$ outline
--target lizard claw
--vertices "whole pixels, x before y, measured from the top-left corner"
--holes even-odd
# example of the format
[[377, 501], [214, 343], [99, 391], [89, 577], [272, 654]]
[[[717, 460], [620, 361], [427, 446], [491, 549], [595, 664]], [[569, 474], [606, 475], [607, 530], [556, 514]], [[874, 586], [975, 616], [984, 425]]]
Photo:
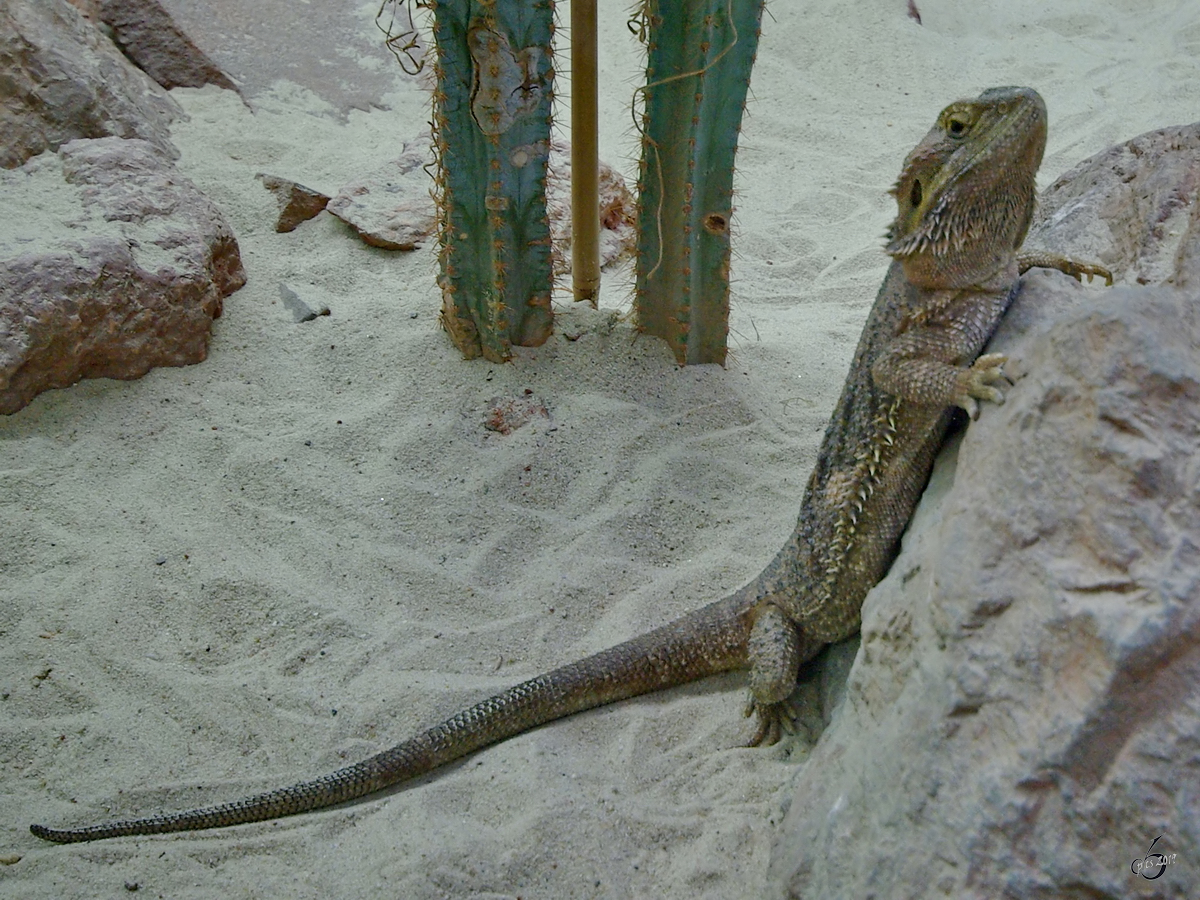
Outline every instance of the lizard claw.
[[1004, 393], [993, 384], [1005, 377], [1002, 367], [1008, 358], [1002, 354], [992, 353], [979, 356], [972, 366], [962, 372], [959, 395], [955, 402], [968, 413], [972, 420], [978, 419], [979, 405], [977, 400], [985, 400], [1000, 405], [1004, 403]]
[[1062, 270], [1073, 277], [1081, 283], [1085, 275], [1090, 283], [1095, 276], [1104, 277], [1106, 286], [1113, 286], [1113, 276], [1110, 270], [1100, 265], [1084, 263], [1074, 260], [1069, 260], [1067, 267]]

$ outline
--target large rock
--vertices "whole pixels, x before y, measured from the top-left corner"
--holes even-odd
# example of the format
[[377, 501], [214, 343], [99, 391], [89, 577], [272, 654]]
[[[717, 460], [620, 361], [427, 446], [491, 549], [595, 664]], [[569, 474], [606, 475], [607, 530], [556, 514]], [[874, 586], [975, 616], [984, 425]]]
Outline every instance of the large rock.
[[1154, 130], [1100, 153], [1061, 176], [1046, 190], [1029, 243], [1069, 246], [1098, 258], [1130, 284], [1170, 284], [1180, 288], [1200, 286], [1200, 123]]
[[171, 97], [133, 64], [67, 0], [7, 0], [0, 8], [0, 167], [17, 167], [30, 158], [70, 140], [111, 136], [145, 139], [173, 158], [178, 155], [170, 141], [169, 125], [182, 111]]
[[1200, 846], [1200, 774], [1195, 761], [1200, 739], [1200, 311], [1193, 278], [1200, 260], [1199, 129], [1192, 127], [1149, 134], [1086, 163], [1049, 190], [1031, 244], [1105, 259], [1125, 284], [1106, 291], [1084, 288], [1057, 273], [1034, 272], [990, 348], [1010, 355], [1013, 387], [1004, 406], [988, 408], [942, 455], [892, 570], [864, 603], [861, 644], [842, 703], [802, 771], [773, 853], [770, 879], [777, 895], [799, 898], [1024, 898], [1193, 897]]
[[43, 154], [16, 171], [0, 172], [0, 192], [5, 198], [6, 214], [24, 224], [19, 236], [0, 232], [0, 413], [15, 413], [43, 390], [70, 385], [85, 377], [137, 378], [153, 367], [190, 364], [205, 359], [213, 319], [221, 314], [223, 298], [246, 282], [236, 241], [219, 210], [160, 152], [144, 141], [108, 138], [67, 143], [57, 154]]

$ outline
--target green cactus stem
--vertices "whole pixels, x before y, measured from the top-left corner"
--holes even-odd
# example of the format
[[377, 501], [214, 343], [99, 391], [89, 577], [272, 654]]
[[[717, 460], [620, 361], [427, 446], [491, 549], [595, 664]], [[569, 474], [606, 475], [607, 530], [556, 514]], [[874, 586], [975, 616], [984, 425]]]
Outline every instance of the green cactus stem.
[[549, 154], [553, 81], [553, 0], [429, 0], [433, 11], [437, 85], [434, 94], [434, 139], [439, 216], [440, 276], [443, 324], [466, 359], [482, 356], [496, 362], [509, 360], [512, 346], [537, 346], [552, 334], [551, 290], [552, 278], [550, 237], [545, 200], [545, 182]]
[[640, 330], [666, 339], [680, 364], [725, 363], [728, 330], [730, 237], [734, 159], [758, 38], [764, 0], [646, 0], [642, 13], [648, 51], [639, 188], [636, 314]]

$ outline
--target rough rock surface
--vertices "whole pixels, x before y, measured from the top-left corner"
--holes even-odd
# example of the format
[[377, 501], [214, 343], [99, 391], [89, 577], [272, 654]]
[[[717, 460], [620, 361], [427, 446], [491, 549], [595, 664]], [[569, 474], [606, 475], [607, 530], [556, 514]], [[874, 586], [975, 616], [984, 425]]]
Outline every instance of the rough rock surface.
[[43, 154], [16, 170], [0, 173], [0, 186], [9, 216], [24, 224], [21, 233], [0, 232], [0, 413], [15, 413], [43, 390], [66, 386], [87, 377], [137, 378], [153, 367], [194, 363], [205, 359], [213, 319], [221, 314], [223, 298], [246, 282], [237, 243], [221, 212], [160, 152], [144, 141], [107, 138], [69, 142], [56, 154]]
[[97, 23], [101, 21], [100, 7], [102, 0], [68, 0], [74, 6], [90, 21]]
[[[770, 878], [777, 894], [797, 898], [1090, 898], [1194, 896], [1194, 861], [1200, 858], [1200, 772], [1196, 764], [1200, 735], [1200, 306], [1193, 292], [1200, 236], [1197, 127], [1154, 132], [1091, 159], [1048, 190], [1031, 244], [1106, 260], [1124, 284], [1106, 291], [1081, 287], [1058, 273], [1033, 272], [990, 349], [1009, 354], [1013, 386], [1006, 405], [989, 408], [940, 458], [893, 569], [865, 600], [861, 643], [842, 704], [802, 770], [773, 854]], [[1132, 866], [1155, 846], [1169, 865]]]
[[113, 39], [123, 52], [143, 71], [164, 88], [185, 87], [199, 88], [209, 83], [235, 92], [238, 88], [230, 79], [176, 24], [169, 14], [157, 0], [100, 0], [100, 15], [103, 22], [111, 28]]
[[0, 96], [0, 167], [12, 168], [45, 151], [73, 139], [112, 136], [145, 139], [175, 159], [177, 155], [169, 137], [169, 123], [183, 112], [164, 90], [125, 58], [111, 41], [66, 0], [10, 0], [0, 6], [0, 70], [6, 82]]
[[368, 245], [391, 250], [414, 250], [434, 231], [436, 210], [430, 194], [432, 180], [425, 167], [432, 161], [430, 136], [426, 134], [406, 143], [399, 157], [387, 163], [380, 171], [347, 184], [327, 203], [326, 210], [349, 224]]

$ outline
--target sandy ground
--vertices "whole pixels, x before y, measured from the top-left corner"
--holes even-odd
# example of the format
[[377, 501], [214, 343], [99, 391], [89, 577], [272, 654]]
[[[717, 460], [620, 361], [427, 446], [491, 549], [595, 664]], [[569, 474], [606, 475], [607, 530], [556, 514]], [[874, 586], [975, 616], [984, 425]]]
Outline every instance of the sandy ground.
[[[618, 641], [725, 594], [757, 574], [790, 532], [813, 455], [886, 261], [879, 244], [893, 210], [886, 193], [905, 155], [948, 101], [999, 84], [1029, 84], [1044, 93], [1052, 121], [1042, 184], [1089, 154], [1151, 128], [1194, 121], [1200, 113], [1200, 2], [995, 3], [920, 2], [923, 26], [906, 17], [903, 1], [776, 2], [765, 23], [740, 158], [730, 365], [678, 369], [661, 343], [635, 337], [627, 320], [630, 272], [608, 272], [599, 311], [560, 305], [558, 335], [505, 366], [462, 361], [439, 330], [432, 250], [403, 255], [367, 248], [327, 214], [286, 236], [273, 233], [274, 201], [253, 177], [264, 169], [328, 190], [384, 160], [427, 119], [424, 95], [400, 78], [385, 110], [335, 115], [310, 93], [281, 81], [244, 104], [220, 90], [175, 91], [191, 118], [175, 129], [181, 168], [226, 210], [241, 246], [250, 284], [228, 300], [205, 364], [155, 371], [138, 382], [93, 381], [46, 394], [0, 424], [0, 895], [36, 900], [136, 895], [174, 898], [761, 897], [772, 839], [807, 751], [802, 741], [747, 751], [742, 680], [731, 676], [578, 716], [517, 738], [405, 788], [340, 809], [223, 831], [55, 848], [28, 835], [28, 823], [74, 824], [220, 801], [324, 772], [375, 752], [505, 686]], [[622, 5], [602, 4], [603, 157], [633, 172], [636, 149], [627, 108], [640, 63]], [[490, 402], [531, 392], [550, 413], [506, 437], [483, 428]], [[284, 281], [333, 314], [298, 326], [278, 299]]]

